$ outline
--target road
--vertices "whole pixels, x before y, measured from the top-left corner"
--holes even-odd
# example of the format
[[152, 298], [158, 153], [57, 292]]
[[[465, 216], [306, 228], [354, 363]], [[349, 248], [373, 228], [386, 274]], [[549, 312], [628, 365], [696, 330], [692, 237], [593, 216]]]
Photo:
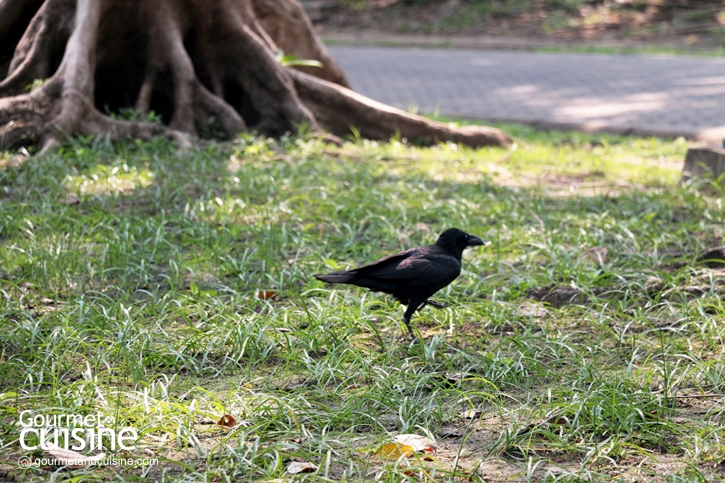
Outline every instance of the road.
[[347, 74], [355, 90], [378, 101], [404, 109], [497, 122], [521, 122], [541, 127], [665, 136], [684, 136], [721, 144], [725, 135], [725, 58], [524, 52], [518, 51], [381, 47], [333, 45], [328, 48]]

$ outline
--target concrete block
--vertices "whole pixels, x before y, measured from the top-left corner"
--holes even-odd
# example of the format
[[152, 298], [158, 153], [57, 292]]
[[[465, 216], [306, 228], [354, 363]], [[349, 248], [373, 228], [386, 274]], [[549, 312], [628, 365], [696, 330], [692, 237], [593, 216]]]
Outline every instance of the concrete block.
[[717, 178], [725, 173], [725, 148], [709, 147], [703, 147], [701, 148], [692, 148], [688, 150], [682, 172], [682, 181], [687, 180], [693, 177], [700, 177], [704, 176]]

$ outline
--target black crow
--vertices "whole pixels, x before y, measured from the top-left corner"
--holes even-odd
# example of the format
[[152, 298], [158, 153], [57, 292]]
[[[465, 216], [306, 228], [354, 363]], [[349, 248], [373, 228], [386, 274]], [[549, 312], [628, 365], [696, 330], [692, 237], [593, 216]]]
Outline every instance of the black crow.
[[459, 276], [461, 269], [462, 254], [465, 248], [472, 246], [487, 246], [491, 242], [485, 242], [479, 237], [470, 235], [457, 228], [449, 228], [441, 234], [435, 244], [411, 249], [381, 259], [363, 267], [326, 274], [315, 274], [315, 278], [326, 282], [350, 284], [393, 295], [400, 302], [408, 306], [403, 318], [408, 330], [412, 335], [410, 320], [415, 311], [427, 304], [440, 308], [443, 306], [428, 299], [432, 295], [449, 284]]

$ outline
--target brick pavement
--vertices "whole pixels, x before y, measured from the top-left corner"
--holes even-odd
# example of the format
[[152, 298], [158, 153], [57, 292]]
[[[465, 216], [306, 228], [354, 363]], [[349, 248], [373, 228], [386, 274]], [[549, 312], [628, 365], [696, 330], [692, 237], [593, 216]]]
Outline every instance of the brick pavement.
[[720, 144], [725, 136], [725, 58], [549, 53], [491, 50], [432, 49], [334, 45], [328, 47], [345, 71], [356, 91], [373, 99], [404, 109], [415, 107], [421, 112], [485, 120], [520, 122], [542, 127], [666, 136], [684, 136]]

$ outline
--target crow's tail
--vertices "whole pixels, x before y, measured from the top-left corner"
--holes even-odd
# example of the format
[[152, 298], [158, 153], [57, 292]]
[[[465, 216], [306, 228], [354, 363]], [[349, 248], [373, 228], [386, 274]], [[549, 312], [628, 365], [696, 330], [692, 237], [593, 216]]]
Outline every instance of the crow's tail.
[[353, 283], [355, 278], [355, 274], [350, 271], [342, 271], [340, 272], [334, 272], [326, 274], [315, 274], [314, 277], [322, 281], [330, 283]]

